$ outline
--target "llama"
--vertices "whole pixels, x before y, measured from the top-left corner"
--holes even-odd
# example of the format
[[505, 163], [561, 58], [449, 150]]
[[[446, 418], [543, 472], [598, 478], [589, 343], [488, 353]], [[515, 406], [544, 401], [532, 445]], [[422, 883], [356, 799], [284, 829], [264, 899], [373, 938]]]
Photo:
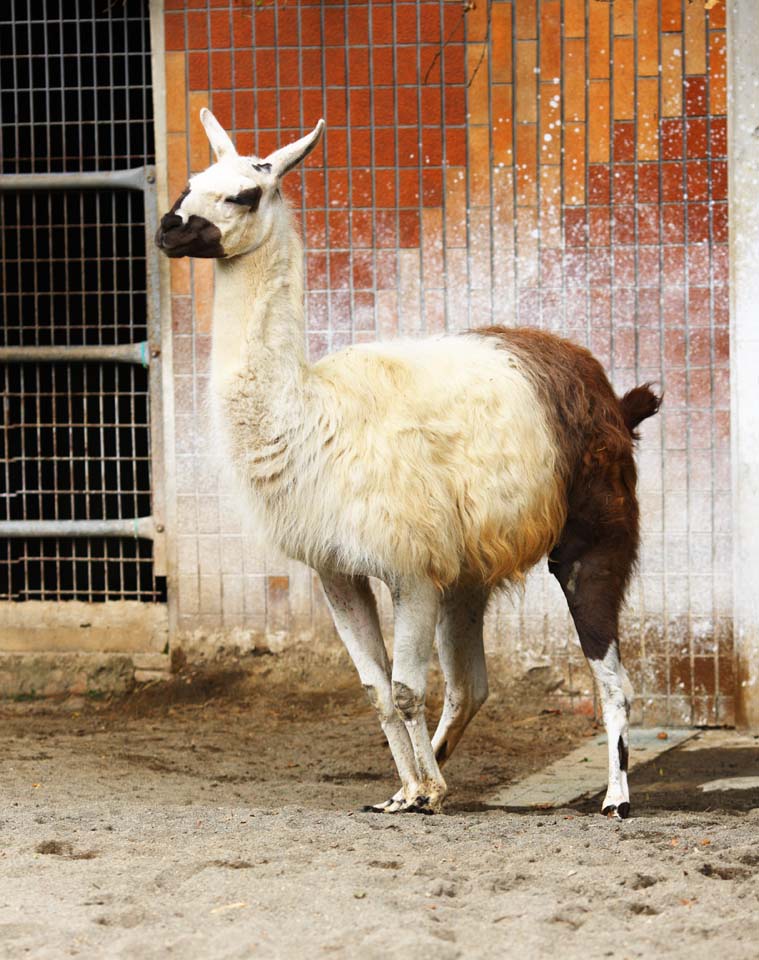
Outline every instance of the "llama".
[[[311, 133], [263, 158], [240, 156], [216, 118], [205, 108], [200, 117], [217, 161], [195, 177], [162, 220], [155, 241], [169, 257], [208, 257], [216, 259], [211, 362], [212, 411], [224, 455], [245, 492], [245, 503], [275, 545], [318, 571], [339, 634], [352, 659], [391, 749], [402, 786], [390, 799], [367, 808], [382, 812], [439, 813], [447, 791], [441, 769], [489, 692], [483, 648], [483, 617], [490, 594], [501, 584], [517, 583], [544, 556], [563, 590], [598, 690], [609, 747], [609, 782], [601, 811], [620, 820], [630, 813], [627, 773], [630, 688], [618, 651], [618, 615], [639, 544], [634, 444], [636, 426], [658, 410], [659, 400], [646, 384], [617, 399], [599, 363], [584, 349], [554, 335], [532, 329], [492, 327], [433, 339], [354, 345], [309, 365], [305, 355], [302, 247], [279, 182], [315, 148], [325, 128], [322, 119]], [[445, 682], [444, 708], [431, 740], [425, 717], [425, 688], [435, 638]], [[381, 633], [370, 576], [386, 582], [393, 596], [395, 623], [392, 667]]]

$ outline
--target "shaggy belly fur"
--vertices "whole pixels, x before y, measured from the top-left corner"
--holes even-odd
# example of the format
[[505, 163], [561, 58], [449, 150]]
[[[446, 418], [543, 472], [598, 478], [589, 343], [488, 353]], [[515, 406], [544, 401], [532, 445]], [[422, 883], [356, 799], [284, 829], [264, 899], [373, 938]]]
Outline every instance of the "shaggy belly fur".
[[385, 577], [396, 574], [430, 577], [443, 587], [465, 576], [493, 584], [506, 579], [519, 579], [556, 543], [566, 515], [565, 484], [557, 441], [547, 413], [518, 358], [486, 339], [455, 337], [351, 347], [322, 360], [310, 370], [304, 389], [303, 410], [288, 434], [277, 439], [275, 455], [263, 458], [248, 448], [240, 466], [270, 535], [285, 553], [316, 567]]

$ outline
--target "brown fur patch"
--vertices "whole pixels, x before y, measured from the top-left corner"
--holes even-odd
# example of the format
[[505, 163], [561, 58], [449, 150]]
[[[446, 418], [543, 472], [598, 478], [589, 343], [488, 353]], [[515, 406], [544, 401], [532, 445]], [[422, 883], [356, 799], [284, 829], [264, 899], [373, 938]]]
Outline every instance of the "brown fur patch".
[[646, 387], [637, 388], [625, 397], [626, 406], [617, 398], [599, 362], [584, 348], [545, 332], [531, 329], [490, 327], [472, 332], [480, 336], [496, 338], [516, 357], [530, 377], [552, 423], [561, 453], [561, 476], [567, 519], [552, 548], [548, 564], [564, 589], [585, 653], [601, 658], [617, 635], [618, 613], [630, 575], [636, 560], [639, 541], [639, 515], [636, 491], [636, 469], [633, 453], [633, 426], [658, 409], [658, 398]]

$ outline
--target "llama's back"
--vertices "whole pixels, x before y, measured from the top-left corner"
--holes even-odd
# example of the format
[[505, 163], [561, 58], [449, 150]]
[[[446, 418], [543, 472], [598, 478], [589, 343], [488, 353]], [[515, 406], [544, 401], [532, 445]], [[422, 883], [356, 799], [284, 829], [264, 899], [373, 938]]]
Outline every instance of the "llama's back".
[[[491, 582], [521, 577], [556, 541], [565, 519], [565, 492], [561, 456], [548, 415], [521, 359], [486, 338], [448, 337], [433, 340], [401, 341], [352, 347], [324, 359], [313, 367], [310, 387], [313, 413], [308, 442], [301, 444], [296, 467], [298, 497], [313, 522], [289, 530], [300, 541], [296, 554], [318, 567], [323, 564], [381, 576], [396, 573], [427, 575], [444, 585], [466, 575]], [[304, 515], [292, 506], [289, 516]], [[291, 553], [296, 544], [283, 544]]]

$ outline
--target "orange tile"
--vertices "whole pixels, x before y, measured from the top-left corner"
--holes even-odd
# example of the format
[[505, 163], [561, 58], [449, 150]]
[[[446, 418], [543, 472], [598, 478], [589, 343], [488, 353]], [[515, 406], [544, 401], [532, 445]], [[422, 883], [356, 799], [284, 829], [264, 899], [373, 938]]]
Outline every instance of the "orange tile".
[[565, 0], [564, 5], [564, 34], [566, 38], [585, 38], [585, 18], [586, 0]]
[[198, 117], [200, 109], [208, 104], [210, 99], [208, 91], [192, 91], [189, 95], [188, 116], [189, 120], [190, 172], [195, 173], [204, 169], [210, 164], [210, 149], [207, 137]]
[[726, 0], [719, 0], [716, 4], [709, 9], [709, 26], [710, 30], [726, 29]]
[[464, 167], [450, 167], [445, 170], [445, 211], [446, 247], [466, 247], [466, 171]]
[[512, 113], [513, 109], [512, 96], [512, 85], [498, 84], [493, 86], [491, 91], [492, 107], [492, 127], [493, 161], [495, 165], [503, 164], [510, 166], [513, 162], [513, 126]]
[[467, 101], [469, 116], [469, 122], [473, 124], [487, 124], [489, 120], [489, 72], [488, 55], [482, 44], [467, 44], [467, 76], [470, 77]]
[[517, 129], [516, 156], [516, 199], [517, 205], [535, 205], [537, 201], [537, 129], [535, 124], [518, 124]]
[[591, 79], [602, 78], [608, 78], [610, 74], [610, 5], [602, 3], [591, 3], [589, 10], [589, 75]]
[[545, 0], [541, 3], [540, 14], [540, 40], [541, 52], [540, 59], [541, 81], [546, 82], [560, 79], [561, 73], [561, 6], [559, 0]]
[[425, 208], [422, 212], [422, 270], [425, 289], [444, 287], [443, 220], [441, 208]]
[[471, 205], [490, 206], [490, 171], [491, 167], [489, 151], [490, 145], [489, 128], [483, 125], [468, 126], [469, 154], [469, 197]]
[[682, 28], [682, 0], [661, 0], [661, 27], [663, 31], [680, 31]]
[[[467, 12], [466, 21], [467, 37], [468, 41], [481, 43], [486, 39], [488, 26], [488, 3], [476, 2], [470, 4]], [[413, 41], [414, 38], [408, 38]]]
[[519, 288], [535, 286], [538, 280], [538, 210], [534, 207], [520, 207], [517, 211], [517, 275]]
[[510, 83], [512, 79], [512, 31], [511, 4], [494, 4], [491, 9], [491, 32], [492, 36], [491, 47], [491, 67], [492, 79], [494, 83]]
[[[436, 289], [432, 290], [425, 286], [424, 295], [424, 323], [427, 334], [434, 335], [445, 333], [446, 328], [445, 305], [445, 299], [443, 290]], [[372, 335], [371, 340], [376, 339]]]
[[635, 78], [634, 73], [634, 40], [625, 38], [615, 38], [614, 45], [613, 78], [614, 108], [614, 119], [632, 119], [634, 115]]
[[564, 204], [569, 205], [582, 205], [585, 201], [585, 124], [572, 123], [565, 126], [564, 134], [565, 138], [564, 147]]
[[659, 156], [658, 141], [658, 78], [639, 78], [638, 83], [638, 115], [637, 160], [642, 161], [649, 161], [658, 160]]
[[390, 339], [398, 335], [399, 330], [398, 315], [398, 296], [396, 290], [379, 290], [376, 294], [376, 300], [377, 320], [379, 339]]
[[170, 261], [171, 289], [173, 294], [182, 295], [189, 295], [191, 290], [190, 260], [186, 258], [177, 258]]
[[686, 75], [699, 74], [704, 74], [706, 70], [706, 14], [702, 3], [688, 3], [685, 8], [685, 71]]
[[540, 168], [540, 242], [542, 247], [561, 247], [561, 172], [560, 167], [545, 165]]
[[726, 62], [726, 33], [717, 32], [710, 35], [709, 42], [710, 110], [711, 114], [721, 115], [726, 113], [726, 95], [727, 91]]
[[195, 259], [192, 265], [193, 287], [193, 298], [195, 313], [195, 332], [203, 334], [211, 333], [214, 289], [214, 260]]
[[557, 85], [549, 84], [541, 84], [539, 147], [539, 163], [544, 164], [559, 164], [561, 159], [561, 108], [560, 89]]
[[169, 202], [173, 204], [176, 199], [186, 186], [188, 177], [187, 160], [187, 139], [184, 133], [168, 133], [167, 138], [167, 165]]
[[638, 0], [637, 15], [637, 32], [638, 48], [637, 69], [639, 76], [658, 76], [658, 42], [659, 38], [658, 21], [658, 8], [659, 0]]
[[185, 54], [180, 52], [167, 52], [165, 56], [166, 84], [166, 112], [167, 132], [184, 132], [186, 128], [186, 61]]
[[[490, 232], [490, 208], [479, 207], [470, 211], [470, 287], [490, 290], [492, 283], [491, 279]], [[484, 320], [480, 318], [476, 323], [481, 324]]]
[[537, 0], [515, 0], [516, 11], [515, 12], [515, 26], [517, 39], [534, 39], [537, 35], [537, 19], [536, 14]]
[[586, 88], [585, 45], [584, 40], [566, 40], [564, 47], [564, 67], [563, 88], [565, 121], [584, 121], [586, 110], [585, 104]]
[[632, 35], [634, 31], [634, 0], [617, 0], [613, 5], [613, 31], [615, 35]]
[[589, 98], [588, 139], [588, 158], [590, 163], [599, 163], [608, 162], [610, 157], [610, 83], [605, 80], [595, 80], [590, 83]]
[[516, 120], [533, 122], [537, 121], [537, 76], [535, 71], [537, 63], [537, 44], [533, 41], [518, 41], [516, 56]]
[[682, 115], [682, 50], [683, 42], [681, 34], [664, 34], [661, 39], [662, 47], [661, 53], [662, 63], [661, 81], [662, 85], [662, 115], [666, 117], [676, 117]]

